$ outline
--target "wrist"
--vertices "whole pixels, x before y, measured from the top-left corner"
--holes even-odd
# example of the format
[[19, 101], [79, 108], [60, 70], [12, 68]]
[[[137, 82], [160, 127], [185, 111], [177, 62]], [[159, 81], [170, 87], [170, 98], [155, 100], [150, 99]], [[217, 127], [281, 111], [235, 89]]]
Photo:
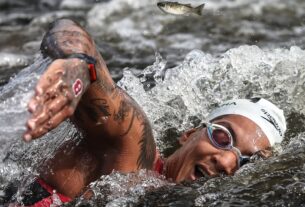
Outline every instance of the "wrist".
[[87, 63], [88, 69], [90, 80], [91, 83], [95, 82], [97, 78], [96, 65], [96, 59], [94, 57], [87, 55], [83, 53], [72, 53], [74, 54], [70, 54], [64, 57], [64, 59], [77, 58]]

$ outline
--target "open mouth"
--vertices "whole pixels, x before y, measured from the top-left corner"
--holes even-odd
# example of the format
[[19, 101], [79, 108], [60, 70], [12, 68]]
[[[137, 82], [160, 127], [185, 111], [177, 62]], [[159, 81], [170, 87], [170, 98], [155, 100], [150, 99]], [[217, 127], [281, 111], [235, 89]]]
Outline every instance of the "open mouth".
[[199, 165], [195, 165], [195, 171], [194, 172], [196, 179], [203, 177], [209, 177], [209, 176], [205, 170]]

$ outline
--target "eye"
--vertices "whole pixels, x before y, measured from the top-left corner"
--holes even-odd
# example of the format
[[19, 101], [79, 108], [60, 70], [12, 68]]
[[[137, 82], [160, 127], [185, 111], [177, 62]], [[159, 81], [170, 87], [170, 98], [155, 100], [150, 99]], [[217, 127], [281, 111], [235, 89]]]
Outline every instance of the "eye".
[[229, 145], [230, 145], [231, 141], [229, 136], [225, 131], [218, 129], [214, 130], [213, 131], [212, 136], [215, 142], [219, 145], [223, 147], [225, 147]]

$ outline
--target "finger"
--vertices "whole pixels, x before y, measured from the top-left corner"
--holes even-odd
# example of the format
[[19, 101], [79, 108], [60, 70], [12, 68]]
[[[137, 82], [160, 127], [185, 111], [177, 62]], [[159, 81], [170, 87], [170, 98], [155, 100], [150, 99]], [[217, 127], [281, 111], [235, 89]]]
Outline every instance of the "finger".
[[35, 130], [36, 127], [38, 127], [48, 120], [56, 114], [60, 112], [70, 101], [71, 99], [71, 95], [66, 95], [69, 93], [67, 92], [64, 94], [59, 95], [56, 99], [55, 99], [51, 101], [45, 105], [43, 110], [39, 114], [35, 114], [29, 121], [28, 119], [27, 125], [30, 130]]
[[41, 104], [41, 98], [39, 98], [35, 96], [29, 101], [28, 106], [28, 111], [34, 114], [36, 113], [36, 114], [40, 112], [43, 108], [43, 106], [42, 108], [43, 104]]
[[71, 99], [71, 95], [67, 95], [68, 93], [68, 92], [64, 94], [62, 94], [55, 100], [49, 103], [47, 107], [49, 112], [49, 114], [56, 114], [60, 112], [69, 102], [70, 104]]
[[39, 128], [41, 124], [45, 122], [50, 119], [51, 115], [49, 114], [44, 110], [44, 111], [37, 115], [38, 116], [33, 117], [27, 121], [27, 127], [29, 131], [32, 131], [37, 129], [35, 128]]
[[42, 95], [47, 89], [48, 88], [54, 84], [54, 82], [58, 80], [59, 78], [59, 77], [63, 76], [65, 72], [62, 69], [63, 60], [57, 59], [59, 60], [55, 60], [48, 68], [46, 72], [42, 75], [37, 84], [36, 88], [36, 92], [38, 95]]
[[25, 133], [24, 137], [23, 137], [25, 141], [30, 141], [33, 139], [35, 139], [45, 134], [56, 127], [64, 120], [68, 117], [69, 117], [73, 114], [74, 110], [72, 107], [68, 106], [66, 106], [62, 111], [54, 116], [48, 121], [47, 121], [41, 126], [32, 131], [27, 131], [29, 132]]
[[58, 81], [53, 84], [53, 85], [46, 89], [42, 95], [38, 96], [38, 98], [41, 98], [42, 103], [46, 103], [50, 100], [57, 98], [63, 91], [66, 87], [67, 89], [66, 83], [63, 82], [65, 81], [59, 80]]
[[36, 89], [36, 94], [39, 95], [43, 95], [48, 88], [53, 85], [53, 84], [57, 79], [59, 77], [53, 76], [54, 75], [50, 72], [48, 72], [42, 76], [36, 86], [35, 91]]
[[[28, 107], [28, 111], [34, 114], [37, 113], [41, 112], [42, 109], [44, 104], [50, 99], [52, 99], [56, 97], [56, 92], [57, 92], [56, 88], [58, 88], [58, 91], [63, 91], [63, 81], [60, 81], [49, 89], [51, 90], [45, 91], [41, 94], [39, 94], [36, 90], [36, 94], [31, 99], [29, 102]], [[39, 90], [41, 89], [36, 89]], [[44, 89], [46, 90], [48, 89]]]
[[28, 105], [28, 109], [30, 113], [37, 114], [41, 112], [41, 110], [42, 106], [43, 106], [49, 101], [56, 98], [58, 96], [60, 96], [60, 93], [65, 93], [68, 98], [68, 92], [64, 90], [66, 89], [65, 83], [61, 80], [60, 80], [53, 86], [52, 86], [49, 88], [47, 90], [44, 94], [40, 95], [35, 95], [30, 101]]

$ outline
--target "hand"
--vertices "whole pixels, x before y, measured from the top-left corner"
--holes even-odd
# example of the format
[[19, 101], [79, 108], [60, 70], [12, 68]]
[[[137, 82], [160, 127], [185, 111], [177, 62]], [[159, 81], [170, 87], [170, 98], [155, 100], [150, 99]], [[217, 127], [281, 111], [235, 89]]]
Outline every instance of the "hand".
[[45, 73], [41, 77], [37, 85], [35, 94], [30, 101], [28, 105], [28, 109], [32, 116], [27, 122], [27, 130], [23, 137], [26, 142], [37, 138], [45, 134], [56, 127], [62, 122], [73, 114], [80, 99], [90, 84], [90, 80], [87, 63], [79, 59], [74, 58], [72, 59], [58, 59], [52, 62]]

